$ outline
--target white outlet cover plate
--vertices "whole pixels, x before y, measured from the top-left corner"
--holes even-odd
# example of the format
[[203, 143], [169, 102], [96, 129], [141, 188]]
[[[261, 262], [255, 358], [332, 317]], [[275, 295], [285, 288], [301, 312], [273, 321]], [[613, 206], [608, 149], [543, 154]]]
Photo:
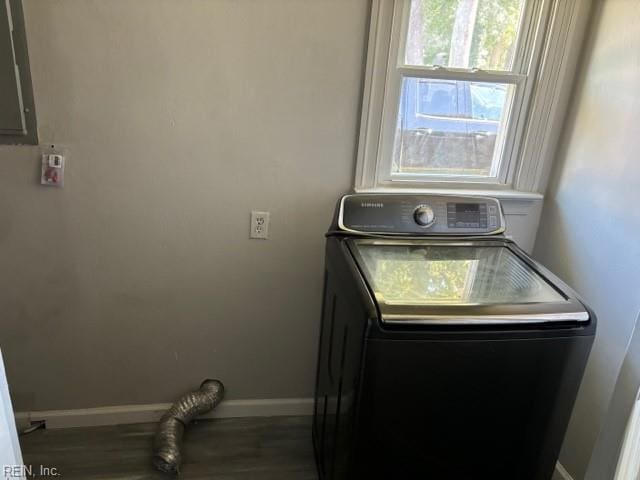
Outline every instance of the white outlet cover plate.
[[251, 211], [250, 238], [259, 239], [269, 239], [269, 224], [270, 216], [269, 212], [259, 211]]

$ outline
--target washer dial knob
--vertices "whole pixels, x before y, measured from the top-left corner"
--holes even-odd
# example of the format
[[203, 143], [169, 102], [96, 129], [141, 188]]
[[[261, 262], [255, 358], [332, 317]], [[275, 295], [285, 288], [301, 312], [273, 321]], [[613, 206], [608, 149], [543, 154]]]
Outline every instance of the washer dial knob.
[[414, 219], [417, 224], [424, 227], [428, 227], [432, 225], [435, 221], [435, 215], [434, 211], [432, 207], [428, 205], [419, 205], [414, 211]]

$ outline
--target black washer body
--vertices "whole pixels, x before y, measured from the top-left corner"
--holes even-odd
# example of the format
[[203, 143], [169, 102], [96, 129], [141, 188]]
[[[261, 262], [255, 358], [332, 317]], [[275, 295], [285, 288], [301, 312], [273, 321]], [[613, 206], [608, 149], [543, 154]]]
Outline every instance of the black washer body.
[[[596, 316], [585, 306], [591, 319], [586, 323], [567, 322], [533, 325], [384, 325], [373, 293], [349, 247], [350, 235], [334, 231], [327, 236], [323, 306], [317, 370], [313, 439], [319, 475], [322, 480], [394, 479], [451, 480], [549, 480], [552, 475], [595, 334]], [[501, 237], [503, 242], [559, 289], [570, 292], [569, 287], [531, 259], [512, 242]]]

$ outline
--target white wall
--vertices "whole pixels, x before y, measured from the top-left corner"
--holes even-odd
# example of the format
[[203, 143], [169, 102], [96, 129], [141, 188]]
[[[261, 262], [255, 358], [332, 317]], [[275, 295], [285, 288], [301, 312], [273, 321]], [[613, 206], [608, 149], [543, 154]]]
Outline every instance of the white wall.
[[[41, 142], [64, 144], [69, 151], [65, 185], [62, 191], [37, 185], [38, 149], [30, 147], [0, 147], [0, 338], [16, 410], [66, 409], [107, 405], [167, 402], [208, 375], [225, 381], [229, 398], [307, 397], [312, 395], [322, 285], [323, 237], [338, 196], [351, 188], [353, 172], [369, 0], [25, 0], [25, 16]], [[271, 240], [248, 240], [250, 209], [271, 211]]]
[[590, 480], [613, 479], [622, 453], [626, 433], [637, 398], [637, 394], [640, 387], [640, 316], [639, 316], [621, 368], [619, 372], [611, 400], [591, 458], [589, 462], [586, 478]]
[[576, 480], [584, 479], [593, 446], [604, 418], [640, 305], [640, 100], [639, 88], [640, 84], [640, 2], [632, 0], [608, 0], [598, 3], [579, 84], [574, 94], [573, 104], [564, 134], [564, 138], [545, 203], [535, 249], [535, 256], [575, 288], [596, 311], [599, 318], [597, 337], [561, 455], [560, 460]]

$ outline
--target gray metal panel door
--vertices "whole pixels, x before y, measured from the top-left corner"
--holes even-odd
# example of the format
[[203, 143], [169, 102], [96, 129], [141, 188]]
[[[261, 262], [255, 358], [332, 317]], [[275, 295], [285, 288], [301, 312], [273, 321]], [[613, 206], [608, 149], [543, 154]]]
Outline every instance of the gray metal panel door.
[[15, 60], [12, 39], [12, 33], [10, 13], [7, 9], [7, 3], [3, 0], [0, 3], [0, 133], [7, 134], [24, 134], [25, 130], [19, 78], [19, 72]]

